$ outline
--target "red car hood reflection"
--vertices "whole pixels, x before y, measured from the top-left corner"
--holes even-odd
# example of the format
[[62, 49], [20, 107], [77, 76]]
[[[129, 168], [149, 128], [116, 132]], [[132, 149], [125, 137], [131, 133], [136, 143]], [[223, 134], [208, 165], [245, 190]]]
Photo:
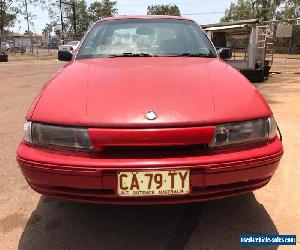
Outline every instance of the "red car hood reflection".
[[[68, 64], [54, 77], [49, 81], [33, 104], [27, 116], [29, 120], [54, 124], [105, 127], [156, 127], [189, 126], [248, 120], [271, 115], [271, 110], [258, 92], [240, 73], [218, 58], [159, 57], [148, 58], [105, 58], [85, 60], [75, 60]], [[157, 119], [151, 121], [145, 118], [145, 113], [150, 110], [154, 110], [158, 114]]]

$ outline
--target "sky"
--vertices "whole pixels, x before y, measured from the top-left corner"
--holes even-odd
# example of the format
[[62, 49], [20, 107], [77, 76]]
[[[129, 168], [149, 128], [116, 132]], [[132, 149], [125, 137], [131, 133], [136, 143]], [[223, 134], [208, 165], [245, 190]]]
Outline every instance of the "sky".
[[[216, 23], [223, 16], [225, 11], [229, 6], [231, 2], [236, 2], [233, 0], [166, 0], [117, 0], [118, 15], [142, 15], [146, 14], [147, 7], [148, 5], [165, 4], [176, 4], [180, 9], [182, 16], [184, 16], [194, 20], [200, 24]], [[32, 14], [36, 15], [34, 22], [33, 32], [40, 34], [45, 26], [45, 25], [49, 20], [47, 11], [43, 11], [39, 8], [29, 8], [29, 10]], [[23, 33], [27, 29], [25, 21], [20, 20], [20, 22], [13, 29], [13, 31]], [[91, 0], [87, 0], [88, 4], [95, 2]], [[196, 15], [189, 15], [194, 14]]]

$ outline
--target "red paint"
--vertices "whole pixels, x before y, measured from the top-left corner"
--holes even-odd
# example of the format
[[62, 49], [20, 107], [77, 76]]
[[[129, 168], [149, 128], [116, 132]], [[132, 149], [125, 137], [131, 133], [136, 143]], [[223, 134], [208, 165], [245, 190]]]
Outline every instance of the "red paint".
[[96, 150], [102, 149], [106, 146], [166, 146], [183, 145], [204, 144], [208, 144], [212, 142], [214, 134], [215, 127], [211, 126], [207, 127], [178, 128], [148, 129], [116, 129], [90, 128], [89, 131], [90, 138], [93, 146]]
[[[125, 158], [104, 158], [100, 155], [97, 157], [90, 157], [83, 155], [58, 155], [54, 152], [43, 151], [43, 150], [23, 144], [22, 143], [18, 151], [18, 162], [27, 181], [39, 192], [49, 194], [61, 198], [88, 202], [103, 203], [110, 203], [119, 204], [123, 202], [126, 204], [140, 204], [140, 199], [123, 199], [119, 200], [116, 194], [117, 182], [117, 171], [136, 170], [165, 169], [176, 169], [189, 168], [191, 173], [190, 179], [193, 192], [188, 196], [168, 198], [164, 201], [162, 198], [143, 200], [142, 204], [163, 203], [178, 203], [193, 202], [226, 197], [254, 190], [261, 186], [256, 185], [260, 180], [269, 180], [275, 172], [282, 154], [281, 142], [277, 139], [271, 143], [262, 145], [258, 148], [245, 148], [238, 151], [236, 150], [220, 152], [216, 154], [209, 149], [196, 156], [187, 157], [155, 158], [141, 159], [138, 157], [131, 159]], [[36, 161], [26, 158], [21, 158], [21, 156], [26, 156], [35, 159]], [[223, 185], [232, 185], [228, 193], [228, 187]], [[101, 190], [111, 191], [103, 194]], [[241, 186], [248, 186], [245, 190]], [[59, 187], [66, 187], [65, 191]], [[263, 185], [268, 183], [263, 181]], [[214, 191], [208, 192], [210, 189]]]
[[[123, 146], [188, 146], [192, 144], [209, 144], [213, 137], [215, 125], [224, 123], [250, 120], [271, 116], [272, 112], [263, 98], [253, 86], [238, 72], [218, 58], [157, 57], [139, 58], [104, 58], [80, 60], [74, 60], [69, 63], [47, 83], [33, 103], [26, 117], [28, 121], [70, 126], [81, 126], [89, 128], [89, 133], [92, 144], [97, 151], [89, 153], [53, 149], [30, 146], [22, 142], [18, 148], [17, 159], [23, 174], [33, 189], [40, 193], [69, 200], [97, 203], [124, 204], [186, 203], [227, 197], [251, 191], [266, 185], [276, 170], [283, 152], [281, 143], [278, 138], [258, 144], [215, 149], [201, 148], [188, 152], [177, 150], [166, 152], [162, 148], [159, 154], [137, 149], [133, 154], [127, 154], [121, 150], [116, 155], [105, 151], [106, 147]], [[117, 171], [180, 169], [190, 169], [191, 194], [184, 196], [171, 196], [142, 198], [121, 198], [117, 196]], [[149, 110], [157, 111], [158, 119], [151, 121], [147, 120], [144, 115]], [[145, 17], [125, 17], [107, 18], [106, 21], [123, 18], [158, 18], [151, 16]], [[159, 17], [163, 18], [184, 18], [180, 17]]]
[[[200, 125], [210, 125], [227, 122], [249, 120], [272, 115], [271, 111], [264, 100], [255, 88], [244, 77], [218, 58], [182, 58], [154, 57], [152, 58], [107, 58], [73, 61], [64, 68], [55, 78], [50, 81], [44, 90], [33, 113], [27, 115], [27, 120], [56, 124], [114, 128], [127, 127], [182, 127]], [[157, 112], [159, 116], [156, 120], [149, 122], [144, 115], [149, 109]]]

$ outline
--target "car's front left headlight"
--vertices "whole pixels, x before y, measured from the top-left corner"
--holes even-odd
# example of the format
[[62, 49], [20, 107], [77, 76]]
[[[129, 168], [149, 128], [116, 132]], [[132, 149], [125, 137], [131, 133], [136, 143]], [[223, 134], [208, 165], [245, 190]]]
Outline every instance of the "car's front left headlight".
[[80, 128], [49, 125], [27, 121], [26, 121], [24, 125], [24, 141], [31, 144], [43, 146], [48, 147], [55, 146], [72, 148], [79, 149], [92, 149], [92, 147], [88, 133], [88, 129], [84, 128]]
[[210, 147], [214, 147], [231, 145], [263, 141], [274, 138], [276, 136], [277, 126], [275, 119], [272, 117], [264, 118], [251, 121], [218, 125], [216, 127], [215, 136], [213, 141], [210, 145]]

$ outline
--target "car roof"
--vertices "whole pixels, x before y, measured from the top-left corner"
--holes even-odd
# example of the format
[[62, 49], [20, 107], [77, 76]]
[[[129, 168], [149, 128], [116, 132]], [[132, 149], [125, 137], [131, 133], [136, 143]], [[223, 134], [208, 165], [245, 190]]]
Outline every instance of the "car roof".
[[191, 19], [189, 19], [181, 16], [177, 16], [161, 15], [122, 15], [118, 16], [108, 17], [102, 19], [96, 22], [109, 21], [117, 20], [132, 19], [167, 19], [184, 20], [191, 21], [195, 22]]

